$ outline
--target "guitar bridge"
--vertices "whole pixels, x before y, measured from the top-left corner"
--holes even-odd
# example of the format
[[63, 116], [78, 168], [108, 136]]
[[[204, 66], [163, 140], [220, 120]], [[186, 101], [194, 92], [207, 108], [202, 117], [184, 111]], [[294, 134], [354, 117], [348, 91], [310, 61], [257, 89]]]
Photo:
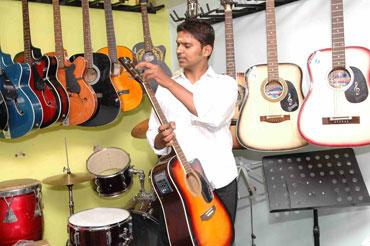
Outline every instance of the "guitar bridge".
[[275, 123], [279, 123], [285, 121], [290, 120], [290, 115], [268, 115], [266, 116], [260, 116], [260, 121], [262, 122]]
[[345, 116], [341, 117], [323, 117], [322, 120], [322, 124], [325, 125], [343, 124], [359, 124], [360, 122], [360, 117], [358, 116]]

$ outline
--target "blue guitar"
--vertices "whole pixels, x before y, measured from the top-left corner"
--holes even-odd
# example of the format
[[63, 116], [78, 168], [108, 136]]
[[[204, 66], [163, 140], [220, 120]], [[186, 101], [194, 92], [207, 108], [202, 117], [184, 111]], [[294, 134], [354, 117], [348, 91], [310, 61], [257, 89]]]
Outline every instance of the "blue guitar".
[[15, 138], [23, 136], [33, 129], [33, 127], [39, 127], [42, 121], [42, 112], [40, 103], [37, 98], [28, 85], [29, 73], [29, 66], [25, 65], [23, 66], [17, 63], [13, 63], [9, 55], [4, 53], [0, 50], [0, 89], [5, 101], [8, 111], [8, 124], [7, 131], [4, 131], [4, 138]]

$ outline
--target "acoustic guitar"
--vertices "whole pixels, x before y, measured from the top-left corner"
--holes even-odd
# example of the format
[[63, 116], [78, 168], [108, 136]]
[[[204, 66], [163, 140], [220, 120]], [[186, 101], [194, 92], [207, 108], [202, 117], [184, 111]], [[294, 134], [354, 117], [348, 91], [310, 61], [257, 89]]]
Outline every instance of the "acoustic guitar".
[[302, 72], [298, 65], [287, 63], [278, 63], [275, 12], [275, 0], [266, 0], [266, 23], [267, 45], [267, 64], [253, 66], [247, 70], [246, 78], [248, 90], [248, 95], [245, 95], [237, 125], [237, 136], [240, 144], [247, 148], [262, 151], [279, 151], [297, 149], [307, 144], [300, 134], [298, 128], [298, 114], [303, 101], [303, 96], [301, 87], [302, 77]]
[[[144, 42], [137, 43], [133, 48], [133, 51], [135, 54], [138, 62], [143, 61], [149, 62], [154, 64], [158, 64], [161, 68], [167, 75], [171, 77], [172, 75], [171, 71], [164, 61], [166, 51], [165, 46], [161, 45], [157, 46], [153, 46], [150, 32], [148, 12], [147, 8], [148, 0], [140, 0], [140, 3], [142, 19], [144, 38]], [[155, 92], [159, 84], [155, 80], [150, 81], [150, 85]]]
[[55, 53], [48, 53], [48, 55], [54, 55], [58, 60], [57, 78], [66, 90], [68, 92], [70, 109], [67, 117], [64, 122], [65, 125], [79, 125], [90, 119], [96, 111], [97, 107], [97, 97], [94, 91], [90, 85], [84, 81], [83, 77], [87, 63], [83, 57], [78, 57], [71, 63], [66, 57], [67, 55], [63, 47], [62, 33], [60, 9], [59, 0], [53, 0], [54, 27], [55, 43]]
[[[11, 59], [10, 55], [3, 53], [0, 49], [0, 89], [6, 104], [8, 118], [6, 126], [3, 130], [1, 137], [8, 138], [17, 138], [25, 135], [32, 130], [35, 124], [35, 112], [33, 103], [37, 101], [32, 101], [29, 96], [33, 97], [37, 99], [29, 86], [27, 77], [28, 76], [23, 77], [24, 73], [27, 75], [27, 70], [23, 70], [23, 67], [18, 63], [13, 63]], [[42, 117], [38, 116], [40, 122], [41, 124]]]
[[87, 60], [87, 65], [85, 70], [84, 79], [93, 89], [97, 95], [98, 103], [97, 109], [94, 115], [88, 120], [81, 124], [83, 126], [98, 126], [107, 124], [113, 122], [117, 117], [120, 111], [120, 101], [110, 78], [111, 64], [109, 57], [107, 55], [100, 53], [93, 53], [92, 51], [90, 27], [89, 8], [88, 0], [82, 0], [83, 21], [84, 41], [84, 47], [85, 51], [84, 54], [77, 54], [71, 57], [70, 60], [72, 62], [79, 57], [83, 57]]
[[238, 97], [235, 109], [235, 112], [231, 121], [230, 132], [231, 130], [233, 141], [233, 149], [240, 149], [243, 147], [239, 143], [236, 134], [236, 126], [240, 113], [241, 106], [242, 104], [242, 100], [245, 96], [246, 91], [246, 87], [245, 74], [240, 72], [236, 73], [235, 65], [234, 42], [233, 22], [232, 9], [233, 2], [230, 0], [221, 0], [221, 4], [224, 8], [225, 20], [225, 38], [226, 60], [226, 74], [231, 77], [233, 77], [238, 83]]
[[[177, 156], [170, 158], [168, 162], [159, 163], [151, 170], [151, 182], [162, 208], [165, 220], [168, 237], [171, 245], [191, 245], [212, 246], [216, 245], [221, 246], [231, 245], [233, 234], [233, 226], [230, 218], [224, 206], [216, 194], [214, 194], [208, 181], [204, 174], [201, 164], [198, 160], [188, 162], [176, 138], [174, 138], [172, 147]], [[120, 62], [135, 79], [142, 84], [148, 96], [154, 110], [161, 124], [166, 124], [168, 122], [148, 82], [144, 81], [140, 73], [134, 67], [131, 61], [125, 58], [119, 58]]]
[[105, 16], [108, 47], [101, 48], [96, 52], [104, 54], [109, 55], [110, 61], [112, 65], [111, 71], [110, 75], [114, 86], [119, 97], [122, 112], [127, 112], [136, 109], [141, 103], [143, 94], [141, 86], [135, 80], [131, 79], [128, 73], [124, 71], [118, 61], [118, 57], [130, 57], [132, 60], [134, 55], [130, 49], [124, 46], [116, 46], [116, 42], [113, 21], [111, 0], [104, 0], [104, 8]]
[[30, 76], [29, 85], [37, 97], [41, 104], [43, 115], [42, 124], [41, 122], [40, 128], [48, 127], [59, 119], [61, 112], [61, 100], [56, 88], [54, 86], [52, 82], [48, 79], [49, 75], [48, 72], [50, 71], [49, 66], [50, 66], [48, 58], [41, 55], [40, 49], [33, 47], [31, 41], [30, 25], [29, 20], [28, 0], [22, 0], [23, 25], [24, 41], [24, 51], [17, 54], [14, 58], [14, 62], [25, 63], [30, 66]]
[[309, 91], [300, 113], [299, 118], [299, 129], [303, 137], [310, 143], [323, 146], [356, 146], [365, 145], [370, 143], [370, 132], [368, 128], [370, 125], [370, 116], [369, 112], [370, 106], [369, 90], [370, 76], [370, 50], [364, 47], [354, 46], [345, 47], [344, 28], [343, 0], [331, 0], [331, 26], [332, 48], [319, 50], [310, 55], [308, 62], [308, 66], [311, 82]]

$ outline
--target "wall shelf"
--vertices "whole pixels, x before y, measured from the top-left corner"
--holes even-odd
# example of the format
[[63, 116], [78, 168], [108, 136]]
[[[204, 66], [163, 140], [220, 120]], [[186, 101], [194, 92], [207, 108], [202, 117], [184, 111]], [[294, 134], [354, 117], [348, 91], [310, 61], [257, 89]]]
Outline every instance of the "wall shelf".
[[[265, 10], [265, 5], [266, 1], [250, 0], [246, 0], [242, 1], [234, 1], [232, 10], [233, 14], [233, 18], [236, 18], [255, 13], [261, 11]], [[209, 5], [207, 2], [206, 9], [199, 5], [198, 8], [198, 13], [197, 18], [207, 21], [212, 24], [223, 22], [225, 17], [224, 14], [224, 10], [222, 6], [212, 9]], [[171, 19], [175, 22], [179, 22], [184, 20], [188, 17], [187, 13], [180, 17], [175, 10], [170, 15]], [[293, 2], [300, 0], [275, 0], [275, 5], [276, 7], [287, 4]]]
[[[139, 4], [135, 5], [128, 5], [124, 3], [128, 0], [120, 0], [112, 4], [112, 10], [122, 11], [133, 12], [141, 12]], [[81, 7], [81, 0], [60, 0], [60, 5], [63, 6]], [[104, 7], [103, 0], [92, 0], [94, 1], [89, 1], [89, 4], [90, 8], [104, 9]], [[155, 6], [149, 3], [148, 6], [148, 13], [150, 13], [154, 14], [159, 10], [165, 7], [165, 5], [159, 5]], [[52, 4], [52, 0], [28, 0], [28, 2], [42, 3], [47, 4]]]

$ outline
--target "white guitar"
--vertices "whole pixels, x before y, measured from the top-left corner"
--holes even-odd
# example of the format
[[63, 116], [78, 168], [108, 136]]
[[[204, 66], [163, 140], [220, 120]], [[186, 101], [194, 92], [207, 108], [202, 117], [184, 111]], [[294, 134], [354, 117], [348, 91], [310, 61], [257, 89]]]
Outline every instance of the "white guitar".
[[246, 76], [248, 91], [248, 96], [245, 96], [239, 119], [237, 126], [237, 136], [240, 143], [246, 148], [264, 151], [279, 151], [296, 149], [306, 145], [306, 141], [302, 137], [299, 132], [297, 123], [299, 110], [303, 101], [303, 97], [301, 87], [302, 73], [300, 68], [296, 64], [278, 63], [277, 52], [275, 9], [275, 5], [274, 0], [266, 0], [266, 23], [267, 45], [267, 64], [254, 66], [248, 69]]
[[370, 101], [369, 94], [370, 60], [370, 52], [367, 48], [361, 47], [345, 47], [344, 38], [343, 5], [343, 0], [331, 0], [331, 7], [332, 29], [332, 49], [325, 49], [314, 52], [308, 59], [308, 64], [311, 80], [311, 84], [309, 93], [299, 115], [299, 129], [304, 138], [311, 143], [324, 146], [356, 146], [365, 145], [370, 143]]

